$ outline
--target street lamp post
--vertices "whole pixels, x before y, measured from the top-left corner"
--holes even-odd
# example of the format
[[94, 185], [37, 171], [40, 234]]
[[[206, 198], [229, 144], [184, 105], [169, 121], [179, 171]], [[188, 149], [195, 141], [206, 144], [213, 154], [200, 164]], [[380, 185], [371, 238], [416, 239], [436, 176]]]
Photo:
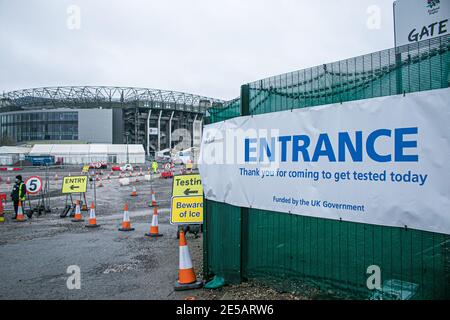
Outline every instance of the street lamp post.
[[127, 131], [126, 135], [126, 139], [127, 151], [127, 165], [129, 162], [129, 157], [128, 144], [128, 140], [129, 134]]

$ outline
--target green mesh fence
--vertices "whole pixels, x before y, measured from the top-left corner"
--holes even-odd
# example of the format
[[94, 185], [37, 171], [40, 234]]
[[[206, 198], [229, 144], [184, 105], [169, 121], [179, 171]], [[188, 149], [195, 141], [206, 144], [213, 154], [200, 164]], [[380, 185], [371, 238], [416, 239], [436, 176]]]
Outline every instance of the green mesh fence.
[[240, 116], [241, 114], [241, 107], [240, 100], [241, 99], [237, 98], [225, 104], [224, 107], [218, 108], [210, 108], [208, 111], [210, 115], [209, 119], [211, 123], [213, 123], [223, 121], [231, 118]]
[[[223, 276], [229, 284], [248, 279], [257, 279], [268, 283], [284, 291], [303, 291], [306, 285], [334, 291], [338, 297], [368, 299], [448, 299], [450, 295], [450, 236], [422, 231], [331, 220], [237, 207], [208, 200], [206, 204], [204, 273], [207, 278], [213, 275]], [[210, 117], [211, 122], [221, 121], [241, 115], [256, 114], [306, 107], [449, 87], [450, 53], [450, 38], [446, 36], [395, 49], [391, 49], [260, 80], [243, 86], [241, 98], [232, 101], [223, 108], [211, 110]], [[383, 284], [382, 291], [367, 290], [367, 268], [371, 265], [380, 266]]]

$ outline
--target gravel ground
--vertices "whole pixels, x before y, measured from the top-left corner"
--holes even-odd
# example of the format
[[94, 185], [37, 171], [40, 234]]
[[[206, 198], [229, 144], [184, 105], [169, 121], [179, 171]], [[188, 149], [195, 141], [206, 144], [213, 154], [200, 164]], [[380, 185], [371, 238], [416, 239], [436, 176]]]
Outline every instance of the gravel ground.
[[313, 289], [306, 295], [302, 295], [294, 293], [279, 292], [272, 288], [271, 288], [264, 284], [254, 281], [248, 281], [250, 282], [245, 282], [239, 285], [233, 285], [225, 286], [222, 288], [214, 290], [203, 290], [204, 292], [201, 298], [215, 300], [309, 300], [313, 296], [315, 291]]
[[[52, 169], [50, 185], [52, 213], [36, 216], [24, 223], [11, 222], [12, 203], [8, 202], [6, 208], [6, 222], [0, 225], [0, 299], [184, 299], [190, 296], [200, 300], [240, 300], [244, 299], [273, 300], [281, 299], [292, 300], [322, 298], [321, 294], [315, 289], [305, 288], [301, 294], [280, 292], [260, 283], [252, 281], [237, 285], [228, 285], [216, 290], [201, 289], [177, 292], [173, 290], [178, 270], [178, 241], [176, 237], [177, 227], [170, 224], [170, 203], [172, 179], [154, 179], [150, 182], [144, 180], [142, 176], [131, 177], [131, 186], [119, 186], [118, 172], [107, 180], [108, 169], [102, 173], [104, 187], [96, 188], [96, 216], [101, 227], [97, 229], [84, 228], [85, 223], [73, 223], [70, 218], [61, 219], [59, 215], [66, 202], [66, 197], [60, 193], [62, 176], [80, 174], [80, 168]], [[198, 239], [191, 234], [186, 235], [193, 263], [198, 279], [202, 279], [203, 255], [203, 242], [202, 233]], [[151, 188], [155, 189], [158, 206], [160, 232], [165, 235], [160, 238], [148, 238], [143, 235], [149, 231], [152, 211], [148, 205], [151, 200]], [[67, 268], [71, 265], [77, 265], [81, 268], [82, 286], [81, 290], [68, 290], [66, 284], [68, 277]], [[127, 233], [118, 231], [123, 215], [123, 206], [126, 201], [129, 205], [129, 209], [132, 226], [137, 230]], [[9, 194], [12, 185], [6, 185], [6, 178], [10, 177], [13, 182], [17, 172], [0, 172], [0, 193], [5, 192]], [[28, 168], [20, 172], [24, 178], [33, 175], [44, 176], [45, 172], [36, 168]], [[86, 196], [89, 203], [94, 200], [93, 184], [90, 182]], [[130, 197], [133, 186], [137, 189], [138, 197]], [[87, 212], [82, 213], [87, 221]]]

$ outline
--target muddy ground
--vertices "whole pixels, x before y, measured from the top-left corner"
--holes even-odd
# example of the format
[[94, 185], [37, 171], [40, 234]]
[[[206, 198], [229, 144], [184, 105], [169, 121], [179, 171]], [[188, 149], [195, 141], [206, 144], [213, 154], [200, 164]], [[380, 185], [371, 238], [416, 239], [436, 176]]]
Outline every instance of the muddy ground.
[[[61, 169], [54, 169], [50, 172], [51, 212], [40, 216], [35, 215], [32, 219], [22, 223], [11, 221], [12, 205], [8, 200], [6, 207], [6, 221], [0, 224], [0, 299], [184, 299], [188, 297], [203, 299], [308, 299], [314, 296], [315, 292], [305, 295], [296, 295], [288, 293], [281, 293], [257, 283], [250, 282], [239, 286], [226, 286], [218, 290], [197, 289], [189, 291], [175, 292], [173, 287], [177, 278], [178, 266], [178, 241], [176, 237], [177, 226], [170, 225], [170, 203], [172, 180], [155, 178], [146, 182], [142, 176], [131, 177], [131, 184], [127, 186], [120, 186], [117, 171], [110, 179], [106, 179], [110, 170], [103, 170], [103, 187], [96, 188], [96, 210], [97, 220], [101, 227], [97, 229], [89, 229], [85, 227], [88, 218], [87, 213], [82, 212], [86, 221], [82, 223], [71, 222], [71, 218], [60, 218], [59, 215], [65, 204], [66, 197], [60, 194], [62, 176], [80, 174], [81, 167]], [[203, 255], [202, 250], [202, 233], [198, 239], [188, 233], [187, 239], [195, 270], [200, 280], [202, 276]], [[153, 209], [149, 207], [152, 187], [155, 191], [158, 205], [160, 238], [148, 238], [144, 234], [149, 231]], [[67, 267], [77, 265], [81, 271], [81, 290], [68, 290], [66, 283], [68, 278]], [[118, 232], [123, 216], [123, 206], [126, 201], [129, 205], [131, 223], [135, 230], [131, 232]], [[1, 172], [0, 193], [10, 193], [16, 172]], [[34, 168], [27, 168], [19, 173], [25, 178], [32, 175], [45, 176], [45, 171]], [[86, 194], [88, 202], [94, 201], [93, 183], [90, 183]], [[138, 197], [131, 197], [133, 185], [137, 189]], [[6, 184], [7, 177], [11, 177], [11, 184]]]

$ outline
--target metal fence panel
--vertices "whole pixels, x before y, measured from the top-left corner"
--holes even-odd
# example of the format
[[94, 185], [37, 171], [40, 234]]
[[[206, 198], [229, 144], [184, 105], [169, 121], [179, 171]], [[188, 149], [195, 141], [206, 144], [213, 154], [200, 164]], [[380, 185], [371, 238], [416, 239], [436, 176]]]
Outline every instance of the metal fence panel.
[[204, 242], [205, 257], [208, 263], [204, 263], [204, 273], [208, 275], [218, 275], [223, 277], [230, 283], [238, 283], [241, 279], [241, 254], [240, 250], [241, 244], [240, 238], [241, 234], [241, 209], [237, 207], [231, 206], [223, 203], [211, 201], [206, 201], [206, 228], [205, 233], [207, 241]]
[[[422, 231], [323, 219], [253, 209], [241, 208], [207, 200], [207, 231], [205, 241], [207, 253], [204, 262], [208, 276], [214, 274], [223, 275], [228, 283], [248, 279], [261, 279], [282, 290], [301, 290], [305, 283], [325, 289], [332, 289], [340, 295], [367, 299], [380, 297], [367, 289], [367, 266], [376, 265], [380, 267], [384, 284], [383, 298], [395, 298], [394, 293], [408, 299], [408, 292], [414, 284], [415, 299], [441, 299], [450, 297], [450, 236]], [[363, 99], [450, 87], [450, 36], [444, 36], [395, 49], [391, 49], [293, 72], [253, 82], [248, 85], [248, 106], [241, 106], [244, 97], [232, 101], [225, 108], [211, 109], [211, 121], [216, 122], [247, 114], [258, 114]], [[389, 280], [402, 281], [398, 292], [392, 289], [394, 285]]]

